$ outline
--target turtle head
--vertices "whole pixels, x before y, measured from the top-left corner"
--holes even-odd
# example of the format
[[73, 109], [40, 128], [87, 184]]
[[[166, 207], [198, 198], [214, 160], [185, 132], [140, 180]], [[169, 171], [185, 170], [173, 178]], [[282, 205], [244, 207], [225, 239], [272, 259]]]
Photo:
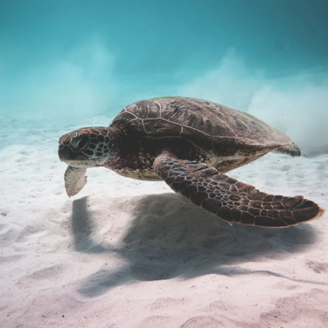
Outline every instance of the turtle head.
[[99, 166], [103, 166], [110, 156], [110, 146], [112, 139], [108, 128], [104, 127], [86, 127], [71, 132], [64, 135], [59, 139], [59, 144], [58, 153], [60, 160], [73, 167], [83, 167], [85, 168]]

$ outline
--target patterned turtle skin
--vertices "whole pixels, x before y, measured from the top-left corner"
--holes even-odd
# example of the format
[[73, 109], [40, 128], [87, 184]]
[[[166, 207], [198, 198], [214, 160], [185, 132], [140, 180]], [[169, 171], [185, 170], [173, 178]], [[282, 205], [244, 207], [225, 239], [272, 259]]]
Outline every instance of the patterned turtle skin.
[[269, 195], [224, 174], [229, 171], [252, 162], [270, 152], [282, 153], [292, 156], [301, 156], [301, 151], [288, 136], [249, 114], [209, 101], [185, 97], [162, 97], [135, 102], [122, 110], [108, 127], [92, 127], [78, 129], [62, 136], [59, 141], [59, 158], [69, 165], [65, 174], [65, 185], [68, 196], [74, 196], [86, 185], [86, 168], [99, 166], [108, 168], [123, 176], [144, 180], [163, 180], [175, 191], [186, 197], [195, 204], [229, 222], [265, 227], [285, 227], [306, 222], [321, 216], [325, 212], [317, 204], [301, 196], [291, 197], [276, 195]]

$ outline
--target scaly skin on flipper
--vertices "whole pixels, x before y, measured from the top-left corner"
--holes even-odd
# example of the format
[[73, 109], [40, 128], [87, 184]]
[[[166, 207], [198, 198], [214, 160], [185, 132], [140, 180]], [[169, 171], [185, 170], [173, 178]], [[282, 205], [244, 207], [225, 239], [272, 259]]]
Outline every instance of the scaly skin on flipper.
[[155, 172], [176, 192], [180, 193], [195, 204], [202, 207], [206, 210], [217, 215], [232, 224], [233, 222], [256, 226], [277, 228], [300, 224], [319, 217], [325, 212], [315, 203], [306, 199], [302, 196], [290, 197], [271, 195], [261, 192], [252, 186], [241, 182], [217, 171], [215, 168], [208, 168], [207, 164], [181, 160], [169, 153], [164, 153], [156, 158], [154, 165]]
[[68, 196], [70, 197], [75, 195], [79, 193], [87, 183], [87, 177], [85, 176], [87, 168], [80, 168], [69, 166], [68, 166], [65, 172], [64, 178], [65, 184], [65, 188]]

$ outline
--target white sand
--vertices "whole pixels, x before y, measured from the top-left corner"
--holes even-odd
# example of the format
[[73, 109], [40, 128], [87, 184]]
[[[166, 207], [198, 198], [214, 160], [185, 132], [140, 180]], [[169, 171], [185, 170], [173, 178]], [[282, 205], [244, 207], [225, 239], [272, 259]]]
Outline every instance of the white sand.
[[[194, 327], [328, 327], [328, 214], [311, 223], [285, 229], [264, 229], [238, 225], [230, 226], [218, 218], [189, 203], [160, 182], [141, 182], [121, 177], [105, 169], [92, 169], [88, 171], [88, 183], [80, 194], [71, 199], [66, 196], [63, 184], [65, 165], [57, 159], [57, 141], [60, 135], [82, 125], [107, 124], [109, 118], [100, 118], [69, 125], [59, 122], [13, 121], [3, 118], [0, 134], [0, 240], [1, 244], [0, 281], [0, 328], [27, 327], [94, 327], [98, 328], [137, 327]], [[302, 194], [328, 209], [328, 155], [295, 159], [285, 156], [272, 154], [229, 174], [253, 185], [264, 191], [288, 195]]]

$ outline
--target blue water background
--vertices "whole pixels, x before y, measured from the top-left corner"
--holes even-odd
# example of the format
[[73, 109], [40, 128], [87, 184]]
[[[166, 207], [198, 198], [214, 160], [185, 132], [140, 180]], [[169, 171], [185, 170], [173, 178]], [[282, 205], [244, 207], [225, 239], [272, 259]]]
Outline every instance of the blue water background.
[[76, 118], [104, 115], [112, 117], [123, 107], [136, 100], [157, 96], [180, 95], [205, 98], [254, 114], [287, 133], [306, 146], [327, 143], [328, 135], [326, 125], [328, 118], [328, 1], [322, 0], [168, 0], [162, 1], [150, 0], [93, 0], [0, 0], [0, 117], [65, 120], [74, 122]]

